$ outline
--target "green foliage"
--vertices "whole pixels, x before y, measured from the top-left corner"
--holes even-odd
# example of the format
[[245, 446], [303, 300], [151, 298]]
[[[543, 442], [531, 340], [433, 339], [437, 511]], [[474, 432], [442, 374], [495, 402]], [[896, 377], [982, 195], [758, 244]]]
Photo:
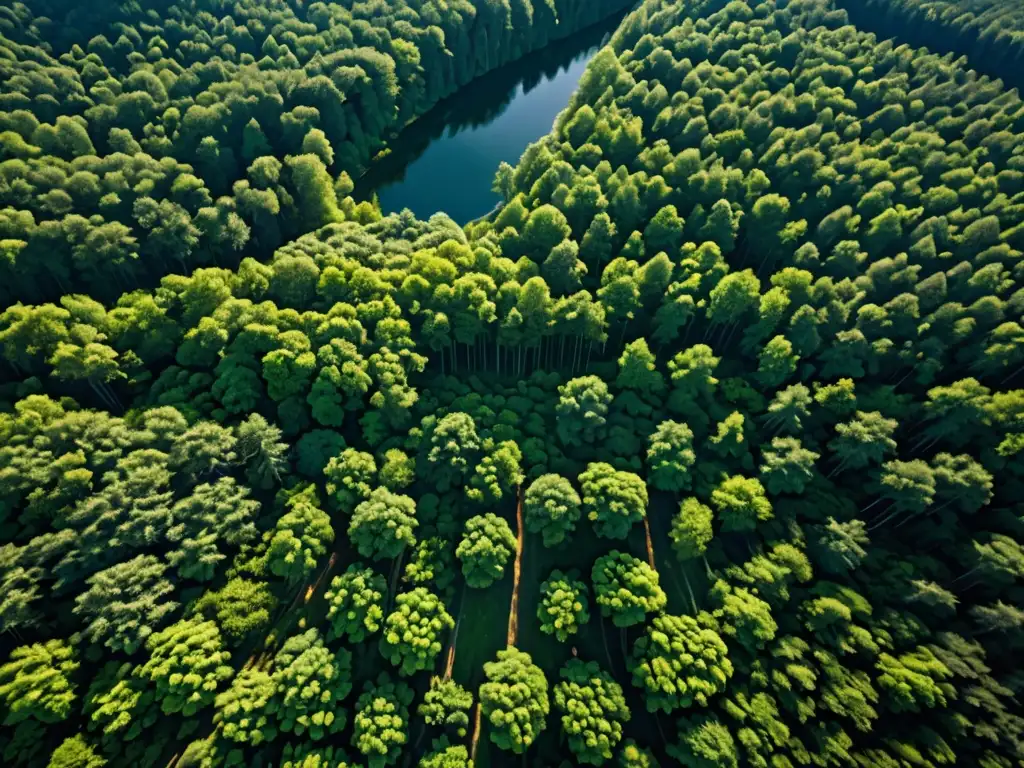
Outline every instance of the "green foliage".
[[496, 504], [510, 491], [524, 480], [524, 476], [520, 468], [522, 454], [517, 444], [513, 441], [504, 441], [495, 446], [494, 450], [487, 453], [478, 464], [466, 490], [466, 497], [475, 502]]
[[285, 746], [281, 756], [280, 768], [350, 768], [352, 764], [341, 748], [333, 746], [322, 746], [309, 742], [295, 744], [290, 743]]
[[634, 685], [643, 691], [648, 711], [655, 712], [660, 710], [669, 714], [680, 708], [696, 705], [707, 707], [714, 695], [723, 691], [734, 670], [726, 646], [706, 614], [700, 614], [696, 617], [664, 615], [655, 617], [647, 627], [643, 636], [634, 644], [630, 665]]
[[193, 605], [194, 610], [208, 619], [215, 621], [225, 635], [236, 643], [249, 634], [263, 629], [270, 625], [271, 615], [278, 604], [267, 583], [236, 577], [231, 579], [219, 590], [205, 592]]
[[133, 674], [155, 688], [155, 696], [164, 714], [180, 713], [189, 717], [212, 703], [221, 684], [231, 678], [230, 653], [223, 648], [220, 630], [214, 622], [193, 618], [180, 621], [161, 631], [150, 635], [146, 643], [149, 655], [146, 661], [134, 670]]
[[434, 676], [431, 678], [429, 690], [425, 693], [417, 710], [418, 714], [428, 726], [443, 729], [461, 738], [466, 737], [470, 724], [469, 713], [473, 705], [473, 695], [455, 681]]
[[599, 537], [615, 539], [625, 539], [634, 523], [645, 517], [648, 498], [646, 486], [642, 478], [633, 473], [615, 469], [607, 463], [590, 463], [579, 479], [583, 494], [583, 510], [594, 525], [594, 529]]
[[87, 622], [83, 633], [91, 642], [102, 644], [116, 652], [121, 651], [130, 655], [139, 650], [148, 636], [176, 610], [178, 604], [165, 598], [174, 592], [174, 586], [163, 577], [167, 566], [154, 557], [141, 555], [131, 560], [101, 571], [88, 579], [89, 588], [77, 597], [74, 612]]
[[584, 662], [574, 658], [563, 667], [560, 674], [562, 679], [553, 687], [554, 706], [561, 712], [562, 729], [568, 738], [569, 748], [580, 762], [599, 765], [612, 758], [612, 752], [622, 738], [623, 724], [630, 720], [630, 712], [621, 686], [595, 662]]
[[555, 569], [540, 586], [541, 599], [538, 605], [537, 616], [541, 631], [553, 635], [561, 642], [565, 642], [579, 631], [580, 627], [589, 621], [589, 609], [586, 583], [579, 580], [579, 574], [575, 571], [564, 573]]
[[64, 740], [54, 751], [46, 768], [102, 768], [109, 762], [96, 752], [92, 746], [87, 742], [82, 735], [78, 734]]
[[12, 652], [9, 660], [0, 669], [0, 694], [6, 713], [3, 721], [5, 726], [16, 725], [30, 718], [42, 723], [54, 723], [67, 719], [76, 696], [72, 678], [79, 665], [73, 647], [66, 642], [58, 640], [51, 641], [18, 647]]
[[678, 724], [679, 732], [679, 741], [668, 746], [668, 753], [682, 764], [699, 768], [737, 768], [740, 764], [736, 743], [728, 728], [713, 715], [698, 715], [680, 719]]
[[714, 536], [712, 527], [713, 515], [712, 509], [693, 498], [687, 498], [681, 503], [679, 511], [673, 518], [669, 533], [674, 551], [679, 559], [684, 561], [702, 556], [706, 551]]
[[657, 428], [648, 438], [647, 463], [649, 470], [648, 479], [651, 486], [658, 490], [672, 492], [687, 490], [691, 487], [690, 471], [696, 461], [696, 455], [693, 449], [694, 436], [688, 425], [672, 421], [664, 421], [659, 424]]
[[441, 599], [425, 588], [419, 587], [409, 592], [401, 594], [395, 599], [395, 609], [387, 616], [379, 646], [382, 655], [405, 676], [431, 668], [442, 649], [441, 639], [445, 631], [453, 629], [456, 623], [448, 613]]
[[595, 376], [586, 376], [571, 380], [559, 388], [559, 401], [556, 407], [558, 435], [561, 441], [568, 446], [575, 446], [592, 443], [603, 439], [607, 433], [606, 422], [609, 407], [612, 397], [605, 382]]
[[276, 721], [273, 717], [276, 707], [277, 684], [271, 674], [257, 668], [248, 668], [238, 673], [233, 680], [231, 686], [217, 696], [215, 701], [216, 711], [215, 719], [224, 738], [235, 743], [257, 746], [273, 740], [277, 736]]
[[409, 708], [413, 699], [413, 691], [403, 682], [393, 682], [383, 673], [376, 681], [367, 683], [356, 704], [352, 744], [365, 758], [367, 767], [378, 768], [395, 763], [408, 739]]
[[327, 553], [329, 545], [333, 543], [335, 534], [328, 515], [318, 505], [315, 486], [310, 485], [307, 489], [290, 497], [286, 504], [287, 511], [278, 520], [270, 540], [267, 557], [267, 566], [271, 572], [286, 579], [288, 583], [294, 584], [307, 578], [317, 566], [319, 558]]
[[616, 763], [620, 768], [658, 768], [659, 764], [649, 749], [642, 748], [631, 739], [625, 739], [618, 752]]
[[624, 628], [644, 622], [648, 613], [657, 613], [663, 610], [667, 602], [667, 596], [660, 586], [658, 573], [645, 562], [625, 553], [614, 550], [607, 555], [598, 558], [593, 567], [591, 577], [596, 600], [603, 616], [611, 618], [615, 626]]
[[737, 475], [725, 478], [713, 491], [711, 497], [711, 504], [721, 521], [723, 532], [744, 531], [753, 531], [758, 523], [770, 520], [773, 515], [772, 505], [765, 495], [765, 489], [758, 480]]
[[560, 545], [575, 531], [576, 524], [581, 514], [581, 499], [568, 479], [555, 474], [545, 474], [535, 479], [526, 490], [524, 498], [524, 519], [528, 532], [542, 534], [545, 548]]
[[490, 739], [500, 748], [518, 754], [524, 753], [534, 742], [544, 728], [550, 707], [547, 680], [542, 670], [534, 664], [529, 654], [511, 646], [498, 652], [496, 661], [484, 663], [484, 670], [487, 681], [480, 686], [479, 697], [482, 713], [490, 725]]
[[388, 588], [384, 577], [359, 563], [352, 563], [344, 573], [333, 578], [325, 595], [328, 606], [327, 618], [330, 624], [327, 636], [328, 642], [345, 636], [354, 643], [361, 642], [380, 629], [383, 618], [383, 601]]
[[953, 675], [928, 647], [920, 647], [913, 651], [894, 657], [886, 653], [879, 654], [877, 665], [879, 674], [877, 680], [879, 687], [887, 696], [893, 712], [910, 712], [919, 713], [922, 709], [945, 706], [949, 696], [953, 695], [954, 689], [946, 680]]
[[319, 741], [342, 730], [348, 719], [342, 702], [351, 690], [351, 653], [343, 648], [333, 652], [325, 645], [318, 631], [314, 628], [286, 639], [275, 656], [273, 678], [277, 688], [276, 713], [281, 731]]
[[506, 520], [491, 512], [468, 519], [465, 525], [464, 534], [455, 553], [462, 565], [462, 571], [468, 586], [475, 588], [486, 588], [503, 577], [507, 562], [514, 556], [517, 544], [516, 537]]
[[377, 466], [372, 454], [359, 451], [353, 448], [347, 448], [338, 455], [331, 457], [323, 469], [323, 473], [327, 480], [327, 491], [334, 504], [345, 514], [352, 514], [357, 505], [367, 500], [372, 493], [377, 475]]
[[476, 464], [477, 455], [482, 446], [477, 434], [476, 427], [471, 416], [465, 413], [451, 413], [438, 420], [430, 436], [430, 447], [426, 457], [430, 472], [440, 492], [445, 492], [450, 488], [463, 483]]
[[422, 756], [419, 762], [420, 768], [471, 768], [472, 764], [467, 748], [462, 745], [452, 745], [444, 737], [434, 741], [431, 750]]
[[416, 545], [415, 530], [418, 524], [416, 517], [416, 504], [410, 497], [393, 493], [385, 488], [378, 488], [370, 494], [368, 499], [357, 506], [351, 520], [348, 531], [349, 537], [360, 556], [374, 560], [394, 559], [407, 547]]
[[[687, 716], [661, 725], [669, 761], [698, 766], [1012, 766], [1023, 762], [1017, 655], [1024, 642], [1020, 500], [1024, 495], [1022, 136], [1019, 4], [1004, 0], [828, 0], [668, 3], [646, 0], [624, 18], [625, 0], [560, 0], [340, 3], [121, 3], [93, 6], [57, 1], [6, 4], [0, 12], [0, 346], [5, 370], [0, 421], [0, 628], [10, 640], [0, 678], [3, 764], [158, 767], [177, 752], [180, 766], [349, 763], [329, 742], [342, 723], [351, 670], [332, 647], [383, 628], [395, 636], [385, 654], [405, 671], [433, 669], [451, 622], [439, 601], [396, 599], [394, 626], [382, 616], [393, 588], [458, 601], [455, 547], [479, 548], [468, 580], [487, 584], [511, 561], [510, 538], [465, 520], [488, 510], [507, 520], [524, 481], [525, 541], [518, 636], [533, 643], [538, 625], [573, 643], [585, 592], [566, 571], [603, 555], [576, 522], [585, 510], [597, 534], [641, 555], [638, 521], [650, 510], [650, 543], [670, 606], [688, 602], [691, 617], [667, 616], [649, 568], [629, 561], [641, 587], [612, 598], [615, 577], [594, 595], [617, 620], [650, 624], [618, 633], [647, 705]], [[475, 78], [513, 60], [542, 64], [574, 31], [612, 17], [619, 28], [592, 58], [551, 132], [495, 177], [502, 208], [463, 227], [442, 212], [426, 221], [354, 199], [356, 178], [397, 131]], [[495, 688], [485, 726], [502, 744], [523, 751], [545, 724], [533, 666], [504, 661], [528, 682]], [[602, 738], [649, 735], [645, 724], [607, 718], [590, 698], [571, 713], [573, 750], [606, 762]], [[407, 738], [422, 740], [404, 762], [464, 767], [469, 751], [402, 723], [394, 739], [369, 715], [381, 763]], [[461, 619], [456, 678], [481, 677], [473, 647], [506, 627], [470, 595]], [[391, 560], [392, 585], [360, 564], [352, 584], [330, 581], [353, 562], [332, 537], [342, 523], [360, 560]], [[466, 732], [464, 691], [438, 689], [438, 726]], [[611, 752], [621, 765], [652, 766], [654, 758], [627, 741]], [[313, 584], [330, 550], [343, 559], [338, 571]], [[384, 663], [363, 646], [361, 683]], [[536, 747], [538, 765], [560, 760], [554, 740]], [[287, 721], [296, 743], [264, 741]], [[287, 638], [292, 623], [331, 640]], [[583, 702], [589, 679], [566, 701]]]

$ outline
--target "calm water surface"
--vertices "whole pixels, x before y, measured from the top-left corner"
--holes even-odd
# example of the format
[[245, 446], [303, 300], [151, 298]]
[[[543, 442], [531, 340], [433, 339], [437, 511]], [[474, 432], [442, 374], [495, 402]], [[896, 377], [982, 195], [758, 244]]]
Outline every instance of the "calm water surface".
[[490, 212], [500, 200], [490, 188], [501, 160], [514, 165], [528, 145], [549, 132], [558, 113], [566, 107], [590, 59], [608, 39], [622, 18], [618, 15], [478, 79], [416, 121], [391, 142], [392, 153], [375, 163], [357, 183], [356, 198], [368, 199], [375, 191], [385, 214], [409, 208], [422, 220], [442, 210], [461, 225]]

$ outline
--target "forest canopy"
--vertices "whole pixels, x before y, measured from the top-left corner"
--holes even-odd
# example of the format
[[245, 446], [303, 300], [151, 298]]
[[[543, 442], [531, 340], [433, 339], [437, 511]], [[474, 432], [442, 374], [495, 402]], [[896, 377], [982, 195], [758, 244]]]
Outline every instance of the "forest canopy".
[[1024, 102], [999, 79], [1019, 49], [1017, 3], [976, 0], [971, 17], [949, 13], [946, 2], [870, 1], [887, 12], [866, 20], [843, 0], [643, 0], [593, 58], [551, 132], [495, 173], [500, 209], [462, 228], [441, 212], [425, 221], [353, 199], [353, 179], [402, 126], [472, 79], [626, 7], [612, 0], [477, 0], [314, 3], [152, 0], [97, 8], [60, 0], [35, 0], [0, 9], [0, 742], [5, 765], [61, 767], [503, 765], [927, 768], [950, 765], [1008, 768], [1024, 763], [1020, 664], [1024, 625]]

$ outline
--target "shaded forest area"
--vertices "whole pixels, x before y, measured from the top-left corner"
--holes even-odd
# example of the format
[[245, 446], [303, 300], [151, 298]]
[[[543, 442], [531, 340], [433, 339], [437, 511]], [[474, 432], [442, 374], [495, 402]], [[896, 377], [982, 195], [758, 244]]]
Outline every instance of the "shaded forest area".
[[[683, 765], [720, 768], [1018, 766], [1024, 759], [1019, 658], [1024, 641], [1024, 265], [1024, 102], [944, 48], [930, 52], [853, 27], [839, 0], [644, 0], [593, 60], [554, 129], [496, 175], [502, 210], [462, 229], [441, 213], [425, 221], [354, 202], [349, 174], [390, 130], [477, 72], [468, 3], [225, 4], [128, 6], [103, 24], [43, 3], [0, 10], [3, 289], [19, 300], [0, 313], [0, 525], [0, 744], [7, 765], [89, 768], [108, 766], [326, 766]], [[415, 48], [423, 58], [373, 131], [365, 120], [373, 86], [332, 105], [346, 117], [302, 123], [288, 144], [285, 115], [322, 109], [283, 95], [374, 78], [372, 64], [412, 62]], [[524, 53], [595, 5], [497, 0], [476, 5], [477, 19], [529, 12], [538, 43], [507, 38], [505, 51]], [[241, 146], [254, 118], [266, 142], [247, 165], [187, 167], [188, 154]], [[181, 103], [128, 128], [116, 122], [160, 91]], [[111, 214], [77, 213], [67, 185], [84, 187]], [[245, 197], [279, 203], [245, 220]], [[236, 250], [208, 233], [246, 231]], [[450, 49], [427, 68], [434, 32]], [[94, 233], [118, 225], [126, 251]], [[282, 99], [243, 96], [259, 84]], [[262, 27], [261, 58], [245, 40]]]

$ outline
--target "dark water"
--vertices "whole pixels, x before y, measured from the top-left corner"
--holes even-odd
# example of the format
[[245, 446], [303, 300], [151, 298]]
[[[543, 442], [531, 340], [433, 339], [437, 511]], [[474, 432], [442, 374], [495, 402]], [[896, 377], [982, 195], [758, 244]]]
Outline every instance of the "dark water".
[[462, 224], [486, 214], [496, 206], [500, 198], [490, 188], [501, 160], [515, 165], [527, 146], [549, 132], [557, 115], [568, 103], [588, 62], [615, 30], [622, 15], [611, 18], [477, 79], [422, 117], [390, 142], [391, 153], [374, 164], [356, 184], [356, 198], [367, 199], [376, 191], [385, 214], [409, 208], [422, 220], [441, 210]]

